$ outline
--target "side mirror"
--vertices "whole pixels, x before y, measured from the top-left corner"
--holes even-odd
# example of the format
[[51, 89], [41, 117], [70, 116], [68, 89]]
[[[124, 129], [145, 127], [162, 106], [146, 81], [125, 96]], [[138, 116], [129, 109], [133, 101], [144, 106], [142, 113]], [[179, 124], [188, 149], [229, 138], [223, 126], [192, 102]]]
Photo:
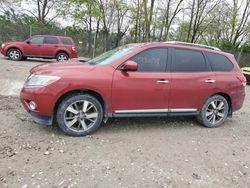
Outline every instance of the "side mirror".
[[28, 41], [25, 42], [28, 44], [32, 43], [28, 40]]
[[123, 64], [122, 70], [125, 71], [136, 71], [138, 68], [138, 66], [136, 62], [130, 60], [126, 62]]

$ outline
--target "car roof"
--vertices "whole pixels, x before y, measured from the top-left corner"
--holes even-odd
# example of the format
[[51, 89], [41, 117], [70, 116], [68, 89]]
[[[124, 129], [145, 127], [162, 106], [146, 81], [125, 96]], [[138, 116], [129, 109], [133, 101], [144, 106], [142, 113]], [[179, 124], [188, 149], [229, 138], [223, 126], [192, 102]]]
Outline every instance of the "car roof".
[[214, 53], [227, 55], [231, 55], [231, 54], [220, 50], [219, 48], [211, 46], [204, 45], [202, 44], [192, 43], [188, 43], [176, 41], [169, 41], [167, 42], [153, 42], [141, 43], [129, 44], [132, 45], [136, 45], [142, 47], [150, 46], [151, 47], [164, 47], [181, 48], [185, 49], [209, 52]]
[[38, 37], [36, 36], [45, 37], [54, 37], [67, 38], [72, 38], [68, 36], [64, 36], [52, 35], [34, 35], [31, 37]]

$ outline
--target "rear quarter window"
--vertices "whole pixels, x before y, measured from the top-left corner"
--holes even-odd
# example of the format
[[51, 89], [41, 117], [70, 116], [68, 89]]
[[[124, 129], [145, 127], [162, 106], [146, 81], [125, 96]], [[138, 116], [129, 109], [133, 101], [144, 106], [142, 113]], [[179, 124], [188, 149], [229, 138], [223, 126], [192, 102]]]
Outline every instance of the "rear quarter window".
[[69, 38], [61, 38], [62, 43], [65, 45], [73, 45], [73, 43], [71, 39]]
[[232, 70], [233, 69], [233, 65], [231, 61], [226, 57], [224, 55], [216, 54], [207, 52], [205, 53], [207, 58], [207, 59], [210, 64], [213, 71], [221, 71], [228, 72]]

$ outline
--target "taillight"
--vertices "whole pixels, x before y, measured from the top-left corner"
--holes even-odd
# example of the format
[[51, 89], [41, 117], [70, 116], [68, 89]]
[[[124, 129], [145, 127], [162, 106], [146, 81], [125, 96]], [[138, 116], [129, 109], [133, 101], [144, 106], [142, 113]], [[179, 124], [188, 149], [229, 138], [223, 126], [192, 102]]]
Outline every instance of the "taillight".
[[73, 45], [72, 50], [75, 51], [76, 51], [76, 49]]
[[243, 76], [237, 76], [237, 77], [244, 87], [245, 86], [246, 86], [247, 81], [245, 77], [246, 76], [241, 75]]

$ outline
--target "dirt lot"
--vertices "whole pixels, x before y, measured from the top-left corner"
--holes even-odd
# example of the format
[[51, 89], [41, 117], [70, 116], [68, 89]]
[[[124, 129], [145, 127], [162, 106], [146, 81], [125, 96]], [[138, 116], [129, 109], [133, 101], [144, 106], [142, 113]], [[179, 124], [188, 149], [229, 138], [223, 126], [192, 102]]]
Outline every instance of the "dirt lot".
[[76, 138], [63, 135], [57, 126], [45, 127], [34, 124], [30, 116], [22, 107], [18, 98], [19, 90], [28, 74], [28, 70], [34, 66], [48, 61], [35, 61], [12, 62], [0, 56], [0, 117], [1, 121], [0, 130], [0, 187], [102, 187], [180, 187], [250, 187], [250, 86], [246, 86], [247, 96], [244, 108], [238, 112], [221, 127], [213, 129], [204, 128], [197, 123], [193, 117], [181, 118], [161, 118], [121, 119], [109, 120], [107, 124], [103, 124], [99, 130], [91, 136]]

